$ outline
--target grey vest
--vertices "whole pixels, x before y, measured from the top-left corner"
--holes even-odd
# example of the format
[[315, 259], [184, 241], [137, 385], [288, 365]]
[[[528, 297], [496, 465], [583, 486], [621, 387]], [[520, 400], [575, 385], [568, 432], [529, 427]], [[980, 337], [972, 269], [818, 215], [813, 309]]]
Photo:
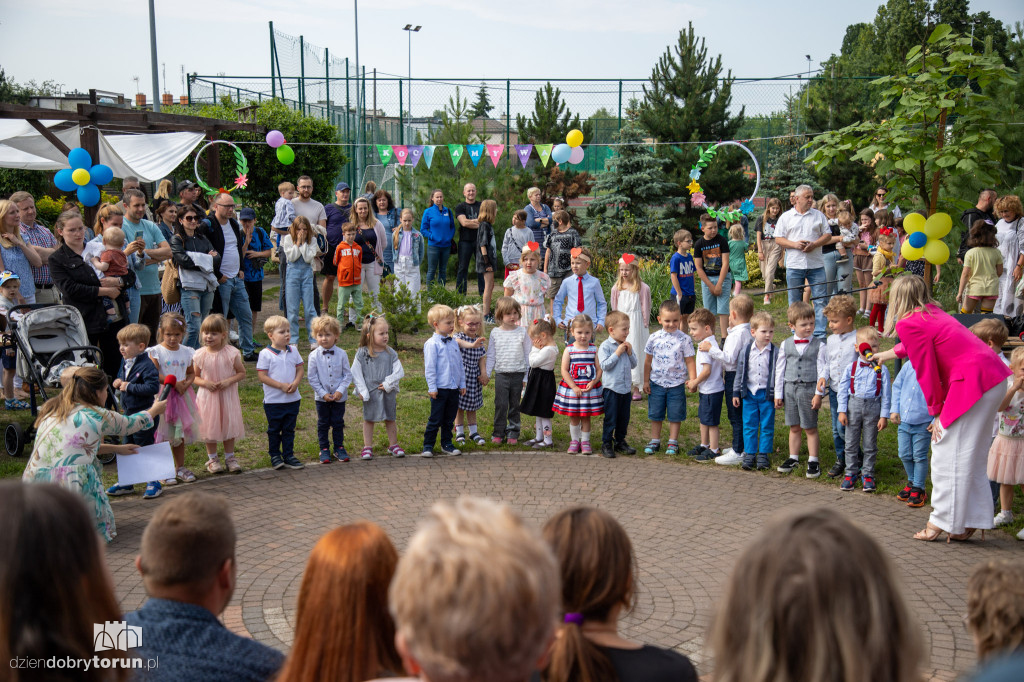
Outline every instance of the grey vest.
[[821, 339], [817, 337], [811, 338], [805, 351], [802, 355], [798, 353], [793, 336], [785, 340], [782, 347], [786, 360], [785, 382], [816, 382], [818, 378], [816, 365], [818, 356], [822, 343]]

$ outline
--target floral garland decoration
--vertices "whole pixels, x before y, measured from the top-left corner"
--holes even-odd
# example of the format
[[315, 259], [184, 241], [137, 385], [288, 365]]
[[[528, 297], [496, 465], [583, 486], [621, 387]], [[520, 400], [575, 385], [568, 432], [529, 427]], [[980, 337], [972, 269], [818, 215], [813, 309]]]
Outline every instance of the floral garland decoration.
[[[215, 195], [221, 193], [230, 193], [238, 189], [246, 188], [248, 179], [248, 166], [246, 158], [239, 147], [232, 142], [225, 140], [213, 140], [208, 142], [197, 152], [194, 163], [194, 172], [198, 185], [209, 195]], [[204, 150], [216, 144], [226, 144], [233, 148], [236, 165], [236, 177], [230, 190], [224, 187], [216, 189], [207, 184], [199, 174], [198, 167], [199, 158]]]
[[[690, 193], [691, 206], [704, 208], [711, 217], [729, 221], [738, 221], [742, 215], [749, 215], [755, 208], [753, 201], [759, 189], [761, 176], [758, 160], [749, 148], [738, 142], [732, 141], [723, 141], [711, 145], [706, 149], [698, 146], [699, 159], [692, 167], [689, 175], [691, 182], [685, 187]], [[755, 187], [751, 196], [743, 202], [738, 210], [716, 209], [707, 205], [706, 196], [703, 189], [698, 181], [704, 168], [709, 164], [720, 146], [736, 146], [746, 151], [753, 161], [756, 175]]]

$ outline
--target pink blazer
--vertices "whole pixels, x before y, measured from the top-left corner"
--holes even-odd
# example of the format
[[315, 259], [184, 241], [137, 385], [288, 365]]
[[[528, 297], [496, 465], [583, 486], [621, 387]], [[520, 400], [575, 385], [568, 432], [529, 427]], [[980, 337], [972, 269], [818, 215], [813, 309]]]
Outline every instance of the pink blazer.
[[988, 346], [950, 315], [934, 305], [928, 305], [925, 311], [913, 312], [896, 323], [896, 331], [901, 341], [894, 349], [897, 356], [911, 360], [931, 415], [937, 416], [945, 429], [973, 407], [983, 393], [1004, 381], [1012, 372]]

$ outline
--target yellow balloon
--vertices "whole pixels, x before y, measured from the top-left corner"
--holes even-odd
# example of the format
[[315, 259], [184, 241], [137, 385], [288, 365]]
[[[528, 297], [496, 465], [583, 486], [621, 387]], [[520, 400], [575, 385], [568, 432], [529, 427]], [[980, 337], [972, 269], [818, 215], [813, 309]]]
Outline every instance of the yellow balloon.
[[80, 186], [84, 186], [90, 183], [90, 175], [89, 171], [83, 168], [80, 168], [73, 171], [72, 175], [72, 179], [74, 183]]
[[923, 250], [925, 259], [930, 263], [934, 265], [940, 265], [945, 263], [948, 259], [950, 254], [948, 246], [940, 240], [930, 239], [926, 244]]
[[566, 135], [566, 142], [569, 146], [574, 148], [580, 146], [584, 140], [584, 137], [582, 131], [578, 129], [573, 129]]
[[925, 217], [918, 213], [912, 213], [904, 217], [904, 229], [908, 234], [924, 230], [926, 222]]
[[915, 261], [921, 259], [925, 254], [924, 249], [911, 246], [908, 242], [905, 242], [900, 249], [900, 256], [909, 261]]
[[925, 234], [931, 239], [940, 239], [948, 234], [952, 226], [952, 219], [947, 213], [936, 213], [927, 219], [924, 228]]

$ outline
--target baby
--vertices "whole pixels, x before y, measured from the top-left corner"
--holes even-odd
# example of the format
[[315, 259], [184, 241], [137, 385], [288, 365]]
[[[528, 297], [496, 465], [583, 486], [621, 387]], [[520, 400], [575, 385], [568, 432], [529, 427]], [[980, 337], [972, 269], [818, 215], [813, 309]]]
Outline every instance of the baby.
[[[122, 229], [115, 227], [109, 227], [102, 233], [103, 251], [97, 256], [93, 256], [90, 261], [95, 270], [101, 273], [103, 277], [124, 277], [128, 272], [127, 257], [124, 252], [124, 248], [126, 237]], [[117, 314], [116, 304], [110, 299], [104, 296], [103, 303], [109, 318], [116, 318]]]

